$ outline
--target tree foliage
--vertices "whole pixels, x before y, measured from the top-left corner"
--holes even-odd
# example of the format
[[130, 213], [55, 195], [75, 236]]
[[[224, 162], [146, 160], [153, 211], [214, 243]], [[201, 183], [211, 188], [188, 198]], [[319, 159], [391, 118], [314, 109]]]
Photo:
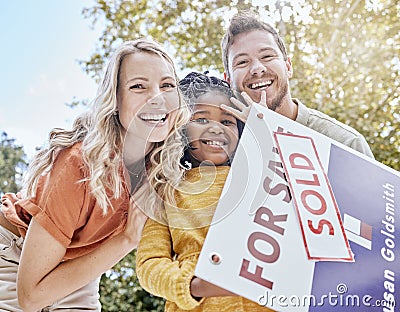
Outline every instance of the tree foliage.
[[135, 255], [135, 250], [129, 254], [108, 272], [102, 276], [100, 288], [102, 308], [103, 311], [128, 312], [136, 312], [140, 311], [159, 312], [164, 311], [164, 300], [160, 298], [151, 295], [141, 288], [134, 271]]
[[312, 23], [296, 26], [293, 19], [287, 24], [292, 27], [285, 37], [291, 38], [291, 47], [295, 72], [295, 76], [292, 82], [294, 96], [298, 97], [310, 106], [318, 109], [357, 129], [365, 136], [373, 151], [377, 160], [398, 170], [400, 169], [400, 112], [399, 107], [400, 61], [399, 57], [400, 45], [400, 25], [398, 21], [400, 14], [400, 4], [392, 1], [315, 1], [310, 12]]
[[22, 146], [15, 145], [15, 139], [9, 138], [6, 132], [2, 132], [0, 138], [0, 195], [8, 192], [12, 192], [17, 193], [20, 189], [20, 184], [23, 173], [27, 166], [26, 157]]
[[[93, 25], [100, 24], [105, 26], [95, 52], [88, 60], [80, 62], [83, 68], [94, 79], [99, 80], [106, 60], [115, 47], [123, 40], [130, 40], [145, 36], [150, 36], [162, 43], [172, 54], [181, 70], [213, 70], [222, 74], [223, 70], [220, 48], [220, 40], [227, 22], [236, 11], [242, 9], [252, 10], [277, 28], [285, 40], [293, 64], [294, 76], [291, 80], [291, 94], [309, 106], [318, 109], [359, 130], [367, 139], [377, 160], [400, 171], [400, 112], [399, 108], [400, 60], [400, 2], [388, 0], [294, 0], [290, 1], [274, 0], [238, 0], [234, 1], [214, 0], [205, 1], [193, 0], [146, 0], [130, 1], [116, 0], [112, 1], [96, 0], [94, 6], [83, 11], [85, 17], [92, 20]], [[137, 311], [152, 311], [153, 307], [144, 306], [144, 302], [154, 302], [155, 312], [162, 301], [153, 297], [147, 298], [131, 271], [134, 255], [130, 255], [113, 270], [112, 279], [103, 279], [102, 284], [103, 303], [106, 311], [130, 311], [128, 306]]]
[[82, 61], [81, 65], [88, 74], [98, 80], [101, 75], [107, 57], [122, 40], [129, 40], [144, 36], [150, 36], [164, 44], [177, 61], [181, 70], [189, 69], [203, 71], [207, 69], [223, 73], [220, 48], [220, 40], [228, 20], [238, 9], [248, 9], [260, 14], [263, 19], [277, 27], [285, 39], [294, 66], [294, 76], [291, 81], [292, 96], [299, 98], [310, 107], [316, 108], [359, 130], [367, 139], [372, 148], [377, 160], [399, 170], [400, 148], [399, 80], [400, 64], [399, 54], [400, 46], [400, 5], [398, 1], [384, 0], [345, 0], [249, 1], [243, 0], [229, 1], [219, 0], [201, 1], [151, 0], [129, 1], [117, 0], [111, 1], [97, 0], [94, 6], [83, 11], [84, 16], [92, 20], [93, 24], [100, 23], [104, 26], [96, 51], [87, 61]]
[[98, 80], [101, 75], [105, 60], [119, 43], [125, 40], [132, 40], [141, 37], [152, 37], [167, 47], [175, 57], [181, 68], [221, 69], [219, 43], [223, 22], [223, 18], [230, 7], [229, 2], [221, 0], [201, 1], [184, 0], [180, 1], [171, 0], [163, 1], [149, 1], [145, 0], [133, 1], [117, 1], [97, 0], [96, 5], [83, 11], [84, 16], [92, 19], [94, 24], [99, 21], [105, 25], [96, 51], [88, 61], [81, 62], [84, 70], [91, 76]]

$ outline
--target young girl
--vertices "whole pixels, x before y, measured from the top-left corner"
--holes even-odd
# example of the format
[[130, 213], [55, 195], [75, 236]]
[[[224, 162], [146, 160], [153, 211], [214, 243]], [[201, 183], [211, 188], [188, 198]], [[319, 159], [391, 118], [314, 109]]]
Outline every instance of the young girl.
[[189, 120], [190, 114], [180, 97], [173, 62], [160, 45], [152, 41], [141, 39], [123, 43], [112, 56], [90, 111], [76, 120], [72, 131], [57, 129], [51, 132], [48, 147], [40, 152], [33, 161], [28, 172], [23, 199], [17, 198], [16, 194], [8, 194], [2, 198], [3, 210], [0, 221], [0, 310], [11, 311], [65, 310], [72, 311], [92, 310], [99, 311], [98, 290], [99, 277], [137, 246], [146, 217], [132, 199], [132, 193], [140, 194], [153, 204], [157, 204], [171, 186], [166, 181], [180, 181], [182, 172], [178, 161], [184, 151], [179, 128]]
[[165, 311], [268, 311], [270, 310], [246, 299], [233, 294], [194, 276], [194, 270], [215, 209], [230, 168], [229, 164], [235, 152], [243, 124], [230, 114], [220, 108], [221, 103], [230, 106], [231, 90], [225, 82], [216, 78], [196, 73], [191, 73], [180, 82], [180, 87], [192, 108], [192, 118], [186, 128], [188, 147], [184, 161], [186, 165], [191, 164], [193, 168], [186, 172], [185, 179], [181, 184], [175, 194], [176, 207], [166, 204], [167, 224], [163, 224], [159, 221], [148, 219], [144, 228], [137, 252], [137, 261], [136, 265], [137, 275], [142, 286], [147, 290], [155, 295], [167, 299]]

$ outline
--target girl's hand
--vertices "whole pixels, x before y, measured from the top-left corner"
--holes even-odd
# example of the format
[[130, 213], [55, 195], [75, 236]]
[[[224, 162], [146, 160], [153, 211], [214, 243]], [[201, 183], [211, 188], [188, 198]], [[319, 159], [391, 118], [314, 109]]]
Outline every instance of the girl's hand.
[[257, 104], [265, 107], [268, 108], [266, 102], [266, 93], [267, 92], [263, 91], [261, 93], [261, 97], [260, 102], [257, 103], [253, 101], [250, 97], [246, 92], [241, 92], [241, 96], [244, 100], [244, 102], [241, 101], [235, 98], [231, 98], [231, 102], [237, 107], [235, 108], [231, 107], [221, 103], [220, 108], [222, 109], [233, 115], [235, 117], [243, 122], [246, 122], [252, 105], [256, 105]]
[[226, 296], [235, 296], [237, 295], [227, 290], [210, 283], [197, 277], [194, 277], [191, 281], [190, 289], [191, 291], [191, 295], [195, 298], [209, 297]]

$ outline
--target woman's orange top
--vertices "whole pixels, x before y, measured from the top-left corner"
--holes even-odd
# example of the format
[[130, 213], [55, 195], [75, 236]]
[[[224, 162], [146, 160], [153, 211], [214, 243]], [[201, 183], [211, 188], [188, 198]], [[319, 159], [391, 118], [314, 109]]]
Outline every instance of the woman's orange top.
[[35, 219], [41, 226], [67, 249], [63, 260], [77, 258], [92, 251], [110, 238], [120, 233], [126, 226], [130, 195], [121, 171], [121, 176], [124, 186], [124, 191], [121, 198], [110, 198], [112, 205], [108, 210], [107, 214], [103, 216], [103, 211], [96, 201], [90, 190], [89, 181], [85, 181], [89, 174], [89, 170], [83, 159], [81, 148], [82, 143], [77, 143], [71, 147], [61, 151], [56, 158], [50, 171], [39, 179], [35, 197], [16, 201], [12, 207], [3, 212], [9, 221], [18, 227], [20, 233], [24, 238], [31, 218]]

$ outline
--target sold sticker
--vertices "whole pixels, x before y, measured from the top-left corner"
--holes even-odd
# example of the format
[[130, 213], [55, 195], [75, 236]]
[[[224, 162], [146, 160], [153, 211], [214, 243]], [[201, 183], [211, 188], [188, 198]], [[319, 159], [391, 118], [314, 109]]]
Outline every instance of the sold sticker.
[[353, 254], [351, 251], [344, 229], [339, 210], [330, 185], [317, 153], [312, 137], [293, 135], [295, 134], [275, 132], [274, 137], [278, 146], [279, 152], [295, 205], [308, 258], [314, 260], [337, 261], [354, 261]]

